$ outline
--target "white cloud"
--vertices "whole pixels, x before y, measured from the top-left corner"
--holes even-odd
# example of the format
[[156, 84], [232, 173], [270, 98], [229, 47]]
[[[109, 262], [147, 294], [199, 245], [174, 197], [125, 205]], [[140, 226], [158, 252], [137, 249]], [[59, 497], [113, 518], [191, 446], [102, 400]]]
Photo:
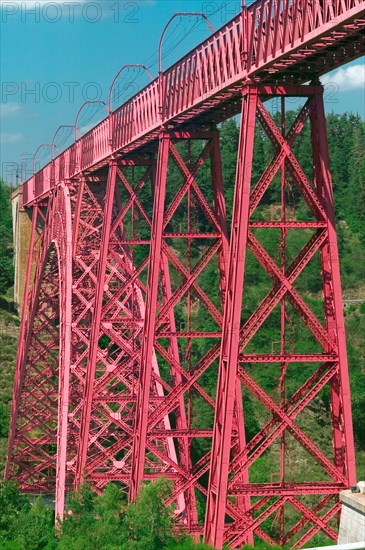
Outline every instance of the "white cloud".
[[334, 72], [329, 74], [325, 75], [321, 78], [323, 85], [333, 85], [337, 87], [339, 92], [346, 91], [350, 91], [358, 89], [364, 89], [365, 85], [365, 64], [357, 64], [350, 66], [341, 68]]
[[23, 135], [18, 133], [18, 134], [3, 133], [2, 135], [1, 133], [0, 140], [1, 144], [5, 144], [14, 143], [21, 141], [23, 139]]
[[0, 116], [1, 118], [10, 117], [16, 115], [20, 112], [22, 106], [18, 103], [10, 102], [8, 103], [1, 103], [0, 106]]

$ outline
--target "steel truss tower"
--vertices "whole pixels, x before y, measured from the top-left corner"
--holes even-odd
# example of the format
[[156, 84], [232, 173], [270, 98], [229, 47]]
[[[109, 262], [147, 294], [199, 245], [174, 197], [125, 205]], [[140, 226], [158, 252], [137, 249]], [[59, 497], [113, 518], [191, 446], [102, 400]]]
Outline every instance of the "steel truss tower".
[[[205, 539], [219, 549], [224, 541], [238, 548], [252, 531], [268, 542], [275, 542], [262, 527], [277, 520], [276, 542], [303, 546], [320, 528], [335, 541], [336, 533], [329, 523], [339, 510], [337, 492], [355, 480], [355, 468], [348, 371], [332, 187], [329, 162], [322, 89], [318, 86], [260, 86], [252, 83], [243, 89], [242, 114], [227, 279], [227, 298], [225, 302], [219, 365], [219, 374], [205, 526]], [[241, 407], [241, 387], [269, 412], [261, 428], [236, 456], [232, 451], [238, 443], [233, 427], [234, 415]], [[325, 441], [306, 434], [306, 418], [311, 404], [322, 395], [326, 386], [329, 394], [333, 454], [324, 452]], [[243, 317], [244, 294], [250, 283], [244, 284], [248, 250], [271, 280], [271, 289], [258, 304]], [[301, 293], [300, 276], [317, 255], [321, 259], [317, 263], [322, 281], [323, 312], [314, 312], [309, 299]], [[256, 184], [252, 187], [252, 168], [256, 119], [273, 145], [274, 155]], [[308, 180], [293, 152], [295, 141], [303, 130], [306, 120], [310, 119], [313, 166], [313, 181]], [[278, 460], [269, 483], [250, 483], [250, 472], [269, 449], [275, 449]], [[260, 330], [276, 311], [278, 341], [270, 354], [255, 353]], [[275, 182], [280, 190], [281, 207], [276, 219], [267, 220], [259, 202]], [[308, 98], [290, 128], [285, 128], [285, 100], [287, 96]], [[305, 220], [293, 219], [287, 203], [288, 195], [295, 189], [306, 208]], [[277, 126], [262, 102], [268, 95], [281, 97], [281, 128]], [[315, 480], [309, 480], [304, 471], [290, 472], [290, 455], [293, 450], [297, 454], [304, 450], [303, 466], [311, 468]], [[308, 331], [307, 342], [300, 341], [296, 333], [290, 334], [290, 321], [294, 316], [304, 324]], [[273, 363], [276, 367], [278, 384], [271, 394], [261, 386], [269, 386], [264, 373]], [[303, 248], [294, 252], [290, 245], [290, 232], [299, 230], [303, 235]], [[292, 508], [302, 517], [286, 530], [285, 515], [293, 517]], [[260, 238], [260, 229], [269, 246], [278, 241], [277, 250], [270, 253]], [[238, 506], [245, 498], [250, 500], [249, 506]], [[308, 527], [299, 539], [294, 538], [304, 527]], [[318, 496], [315, 505], [309, 494]], [[262, 230], [271, 231], [270, 239]]]
[[[334, 541], [339, 508], [338, 493], [356, 481], [347, 360], [337, 244], [322, 86], [261, 85], [250, 81], [242, 88], [242, 110], [236, 180], [223, 182], [219, 131], [213, 126], [195, 125], [179, 131], [163, 126], [156, 143], [137, 154], [112, 155], [107, 165], [52, 185], [50, 199], [34, 207], [30, 250], [14, 394], [6, 476], [19, 481], [22, 490], [56, 492], [56, 513], [62, 518], [66, 492], [87, 478], [99, 492], [113, 480], [134, 500], [142, 482], [164, 475], [172, 481], [172, 495], [167, 504], [175, 503], [177, 520], [197, 536], [201, 535], [218, 549], [225, 543], [235, 549], [257, 537], [269, 542], [300, 547], [320, 531]], [[294, 153], [309, 125], [313, 171], [309, 174], [303, 171]], [[322, 309], [307, 291], [308, 276], [322, 281]], [[255, 131], [267, 135], [270, 150], [255, 152]], [[285, 115], [293, 97], [304, 103], [292, 121]], [[323, 414], [324, 434], [313, 432], [313, 415]], [[264, 102], [270, 98], [280, 106], [277, 116], [271, 116]], [[261, 174], [252, 174], [254, 154], [261, 155]], [[30, 271], [35, 261], [37, 267], [33, 286]], [[252, 424], [253, 410], [261, 422]], [[234, 194], [233, 207], [227, 205]]]

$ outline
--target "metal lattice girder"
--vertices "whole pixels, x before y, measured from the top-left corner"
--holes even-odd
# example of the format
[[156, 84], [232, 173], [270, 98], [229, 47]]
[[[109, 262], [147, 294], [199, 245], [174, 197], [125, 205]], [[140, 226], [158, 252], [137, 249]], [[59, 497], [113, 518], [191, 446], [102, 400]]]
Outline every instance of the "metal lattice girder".
[[[331, 504], [327, 496], [320, 501], [300, 499], [305, 496], [330, 494], [333, 498], [355, 481], [355, 468], [348, 372], [337, 246], [322, 90], [320, 86], [303, 86], [295, 92], [291, 86], [274, 87], [249, 85], [243, 89], [241, 132], [238, 156], [227, 285], [227, 299], [225, 303], [211, 462], [205, 528], [205, 539], [219, 549], [225, 541], [232, 547], [240, 547], [252, 532], [270, 542], [271, 536], [264, 527], [269, 517], [274, 516], [273, 524], [278, 521], [278, 542], [302, 546], [319, 530], [335, 541], [338, 534], [329, 523], [339, 510], [338, 500]], [[235, 437], [232, 432], [234, 413], [240, 408], [241, 398], [236, 389], [241, 386], [269, 412], [268, 421], [250, 440], [240, 453], [234, 455]], [[333, 448], [333, 457], [309, 437], [298, 419], [325, 387], [329, 387]], [[249, 293], [250, 283], [244, 284], [247, 249], [271, 280], [272, 289], [243, 321], [242, 310], [245, 306], [245, 290]], [[298, 290], [298, 278], [318, 254], [322, 260], [317, 268], [323, 287], [323, 323]], [[251, 170], [256, 119], [272, 143], [274, 156], [253, 188]], [[321, 473], [312, 468], [313, 481], [292, 480], [288, 471], [288, 436], [292, 437], [319, 468]], [[278, 306], [280, 310], [278, 353], [257, 354], [249, 346], [255, 347], [254, 339]], [[302, 169], [293, 152], [293, 145], [308, 119], [310, 120], [314, 171], [312, 183]], [[248, 482], [249, 475], [260, 457], [276, 445], [278, 482], [256, 484]], [[306, 326], [312, 353], [294, 353], [289, 342], [289, 327], [294, 317]], [[269, 188], [277, 185], [281, 194], [280, 220], [266, 219], [260, 201]], [[278, 365], [277, 395], [270, 395], [257, 381], [258, 365]], [[289, 130], [285, 131], [285, 95], [309, 96]], [[306, 206], [308, 221], [293, 222], [290, 218], [288, 195], [294, 189]], [[281, 130], [266, 109], [261, 98], [281, 94]], [[290, 230], [302, 230], [310, 238], [290, 261]], [[294, 362], [306, 375], [295, 392], [290, 395], [288, 387], [288, 370]], [[278, 242], [279, 254], [275, 260], [260, 240], [259, 234], [262, 229], [273, 232], [268, 244]], [[287, 530], [284, 519], [290, 506], [303, 516]], [[237, 503], [243, 495], [251, 499], [251, 507], [237, 514]], [[295, 347], [303, 346], [296, 336]], [[239, 481], [244, 473], [246, 482]], [[331, 506], [324, 514], [322, 509]]]

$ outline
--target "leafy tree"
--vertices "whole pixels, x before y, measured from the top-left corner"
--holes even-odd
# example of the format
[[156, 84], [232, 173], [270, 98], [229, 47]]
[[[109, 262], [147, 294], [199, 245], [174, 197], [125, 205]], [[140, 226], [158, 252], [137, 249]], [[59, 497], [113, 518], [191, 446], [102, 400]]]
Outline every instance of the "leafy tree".
[[54, 512], [42, 502], [41, 498], [37, 498], [29, 509], [23, 509], [19, 515], [17, 522], [17, 534], [16, 539], [19, 550], [38, 550], [49, 549], [56, 547], [56, 542], [54, 530]]
[[3, 438], [7, 437], [9, 426], [10, 418], [8, 405], [0, 402], [0, 437]]
[[66, 515], [65, 520], [61, 526], [61, 535], [58, 547], [62, 550], [81, 550], [87, 546], [91, 550], [98, 548], [95, 536], [96, 527], [95, 522], [95, 501], [97, 497], [88, 484], [84, 483], [77, 492], [71, 494], [69, 501], [66, 506]]
[[10, 188], [0, 179], [0, 295], [6, 293], [7, 289], [13, 285], [14, 277], [13, 261], [12, 258], [13, 253], [12, 230], [12, 215], [10, 197]]
[[67, 504], [65, 521], [61, 525], [61, 535], [57, 548], [61, 550], [80, 550], [86, 548], [93, 550], [121, 550], [147, 548], [151, 550], [160, 550], [185, 539], [175, 528], [172, 507], [165, 507], [165, 501], [171, 494], [171, 485], [166, 479], [162, 478], [154, 482], [143, 486], [136, 501], [127, 506], [125, 497], [116, 484], [109, 484], [102, 495], [97, 495], [91, 491], [90, 487], [86, 484], [81, 487], [79, 492], [74, 493]]
[[30, 511], [30, 507], [29, 499], [21, 494], [16, 484], [8, 481], [0, 481], [0, 546], [6, 542], [15, 539], [17, 534], [19, 518]]
[[144, 485], [141, 489], [136, 501], [128, 506], [124, 522], [128, 538], [124, 546], [125, 550], [147, 548], [151, 550], [158, 550], [176, 543], [181, 537], [178, 532], [174, 533], [173, 511], [171, 507], [167, 507], [164, 503], [171, 494], [171, 485], [165, 478], [161, 478], [153, 483]]
[[180, 543], [173, 543], [173, 545], [168, 547], [168, 550], [212, 550], [212, 547], [206, 544], [202, 543], [197, 543], [192, 540], [192, 539], [188, 539]]

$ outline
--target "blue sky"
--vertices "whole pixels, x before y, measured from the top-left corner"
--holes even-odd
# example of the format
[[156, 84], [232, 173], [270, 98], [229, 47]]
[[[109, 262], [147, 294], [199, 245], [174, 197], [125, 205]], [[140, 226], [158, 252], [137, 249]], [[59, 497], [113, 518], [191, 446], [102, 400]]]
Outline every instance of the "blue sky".
[[[9, 181], [12, 163], [19, 163], [21, 156], [26, 162], [29, 177], [32, 166], [31, 159], [40, 143], [50, 143], [59, 124], [73, 125], [79, 108], [86, 99], [106, 99], [115, 74], [125, 63], [145, 63], [155, 77], [157, 73], [157, 47], [163, 27], [175, 11], [205, 12], [216, 30], [240, 11], [240, 0], [102, 0], [95, 2], [84, 0], [36, 0], [18, 1], [0, 0], [1, 33], [0, 38], [1, 116], [0, 120], [2, 176]], [[325, 76], [323, 82], [326, 86], [325, 103], [327, 111], [344, 112], [349, 109], [365, 118], [365, 59], [363, 58]], [[210, 32], [205, 23], [197, 18], [177, 18], [170, 27], [165, 39], [163, 48], [165, 68], [205, 38]], [[121, 97], [112, 104], [114, 108], [147, 82], [147, 77], [142, 71], [130, 70], [117, 82], [116, 91]], [[78, 126], [83, 133], [106, 114], [101, 104], [90, 104], [81, 112]], [[62, 149], [74, 137], [71, 129], [63, 129], [57, 136], [56, 145]], [[50, 157], [50, 148], [44, 147], [37, 155], [37, 163], [45, 163]]]

